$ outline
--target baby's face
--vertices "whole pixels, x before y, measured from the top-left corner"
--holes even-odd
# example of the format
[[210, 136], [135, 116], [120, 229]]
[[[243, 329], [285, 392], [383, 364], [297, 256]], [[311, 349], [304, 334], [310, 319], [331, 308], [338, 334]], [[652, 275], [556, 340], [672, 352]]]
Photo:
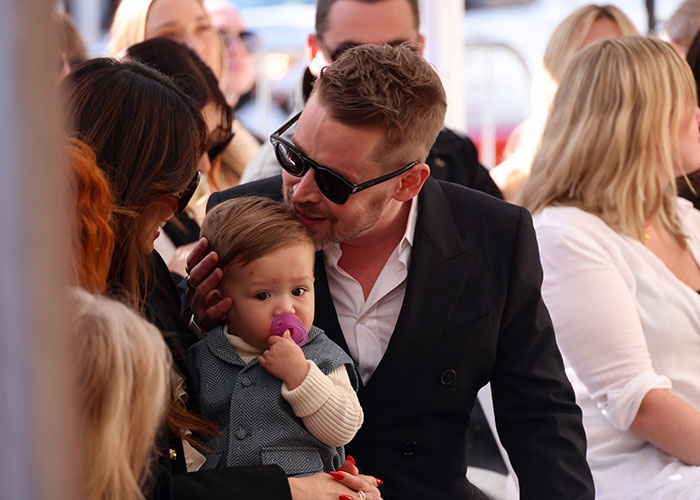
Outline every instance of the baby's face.
[[309, 244], [297, 243], [271, 252], [245, 265], [234, 262], [224, 267], [224, 279], [220, 288], [222, 295], [231, 297], [233, 305], [226, 318], [230, 333], [239, 336], [249, 344], [261, 350], [267, 349], [271, 322], [274, 316], [283, 313], [292, 313], [299, 317], [307, 331], [311, 328], [314, 314], [313, 262], [314, 250]]

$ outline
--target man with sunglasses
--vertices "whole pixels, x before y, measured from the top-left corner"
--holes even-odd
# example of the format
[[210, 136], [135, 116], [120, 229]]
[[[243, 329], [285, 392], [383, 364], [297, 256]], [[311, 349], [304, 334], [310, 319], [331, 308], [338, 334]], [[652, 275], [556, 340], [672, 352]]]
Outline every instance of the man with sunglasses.
[[[419, 54], [423, 53], [424, 37], [418, 31], [420, 23], [418, 5], [418, 0], [317, 0], [315, 33], [308, 36], [305, 50], [308, 66], [303, 77], [299, 111], [309, 97], [313, 82], [324, 67], [331, 63], [348, 48], [366, 43], [395, 45], [406, 41], [415, 42]], [[500, 191], [491, 178], [486, 168], [479, 163], [476, 149], [469, 139], [448, 128], [442, 128], [427, 159], [433, 177], [457, 183], [502, 198]], [[241, 184], [280, 174], [280, 169], [270, 145], [264, 145], [247, 167], [241, 178]]]
[[[467, 481], [467, 432], [477, 391], [490, 380], [500, 435], [520, 481], [521, 498], [593, 499], [593, 483], [585, 458], [586, 445], [581, 418], [555, 342], [551, 323], [540, 293], [542, 275], [531, 218], [525, 210], [458, 185], [433, 179], [425, 159], [442, 125], [446, 106], [444, 90], [435, 71], [409, 47], [363, 45], [349, 50], [322, 73], [303, 112], [270, 138], [284, 174], [211, 195], [209, 207], [235, 196], [260, 195], [283, 199], [306, 225], [320, 249], [315, 260], [316, 323], [355, 360], [362, 382], [358, 395], [365, 413], [365, 423], [347, 449], [363, 472], [382, 478], [382, 496], [388, 500], [423, 498], [447, 500], [486, 499], [484, 494]], [[214, 252], [206, 255], [206, 240], [202, 240], [187, 260], [191, 270], [189, 299], [200, 321], [212, 327], [232, 305], [229, 297], [206, 308], [205, 299], [221, 279]]]

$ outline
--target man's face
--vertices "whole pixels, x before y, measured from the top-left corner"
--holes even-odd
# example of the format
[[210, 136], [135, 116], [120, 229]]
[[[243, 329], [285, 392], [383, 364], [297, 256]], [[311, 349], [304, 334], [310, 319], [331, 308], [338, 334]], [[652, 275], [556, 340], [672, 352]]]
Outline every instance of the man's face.
[[316, 77], [322, 67], [331, 63], [331, 55], [341, 46], [351, 46], [363, 44], [379, 44], [410, 41], [421, 43], [420, 51], [422, 51], [422, 39], [414, 25], [414, 16], [408, 0], [385, 0], [375, 3], [369, 3], [358, 0], [338, 0], [330, 8], [328, 19], [328, 27], [325, 32], [315, 37], [316, 42], [322, 50], [316, 55], [320, 59], [314, 63], [310, 62], [310, 70]]
[[[373, 229], [381, 219], [400, 183], [398, 177], [351, 195], [344, 204], [335, 204], [323, 196], [316, 183], [313, 169], [309, 169], [303, 177], [299, 178], [283, 171], [284, 196], [287, 203], [309, 229], [319, 249], [330, 244], [375, 237]], [[346, 125], [332, 118], [316, 96], [312, 96], [307, 103], [292, 139], [293, 143], [309, 158], [339, 174], [355, 185], [374, 178], [400, 166], [381, 166], [372, 159], [372, 154], [382, 143], [384, 135], [381, 129]]]

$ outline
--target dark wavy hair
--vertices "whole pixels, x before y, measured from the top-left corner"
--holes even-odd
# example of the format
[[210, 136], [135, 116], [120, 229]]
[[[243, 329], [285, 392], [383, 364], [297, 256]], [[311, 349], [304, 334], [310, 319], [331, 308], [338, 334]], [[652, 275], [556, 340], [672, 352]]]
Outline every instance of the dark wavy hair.
[[115, 206], [112, 223], [115, 239], [115, 245], [108, 276], [107, 293], [127, 301], [139, 310], [143, 310], [145, 296], [144, 283], [149, 274], [147, 257], [144, 253], [140, 239], [144, 210], [161, 195], [176, 193], [189, 184], [195, 174], [197, 162], [206, 147], [206, 126], [199, 110], [187, 95], [167, 77], [143, 64], [135, 62], [122, 62], [109, 58], [97, 58], [85, 62], [75, 68], [60, 85], [66, 99], [66, 127], [69, 135], [85, 142], [95, 152], [97, 163], [111, 187]]

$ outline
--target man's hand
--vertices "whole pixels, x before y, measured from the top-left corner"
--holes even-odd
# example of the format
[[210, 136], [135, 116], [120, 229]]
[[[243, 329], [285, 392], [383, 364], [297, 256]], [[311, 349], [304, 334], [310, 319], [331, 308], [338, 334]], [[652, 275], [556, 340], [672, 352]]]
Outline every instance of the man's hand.
[[308, 373], [309, 367], [302, 350], [291, 338], [290, 330], [286, 330], [281, 338], [276, 335], [272, 335], [267, 339], [270, 346], [258, 359], [259, 364], [272, 375], [284, 382], [288, 390], [292, 390], [300, 385], [303, 381]]
[[227, 313], [232, 306], [232, 300], [228, 297], [218, 300], [212, 300], [212, 293], [223, 278], [223, 270], [217, 267], [218, 259], [216, 252], [207, 252], [208, 243], [206, 238], [201, 238], [196, 244], [187, 258], [187, 268], [189, 272], [187, 278], [188, 287], [187, 294], [191, 309], [198, 321], [207, 331], [221, 324], [225, 319]]

